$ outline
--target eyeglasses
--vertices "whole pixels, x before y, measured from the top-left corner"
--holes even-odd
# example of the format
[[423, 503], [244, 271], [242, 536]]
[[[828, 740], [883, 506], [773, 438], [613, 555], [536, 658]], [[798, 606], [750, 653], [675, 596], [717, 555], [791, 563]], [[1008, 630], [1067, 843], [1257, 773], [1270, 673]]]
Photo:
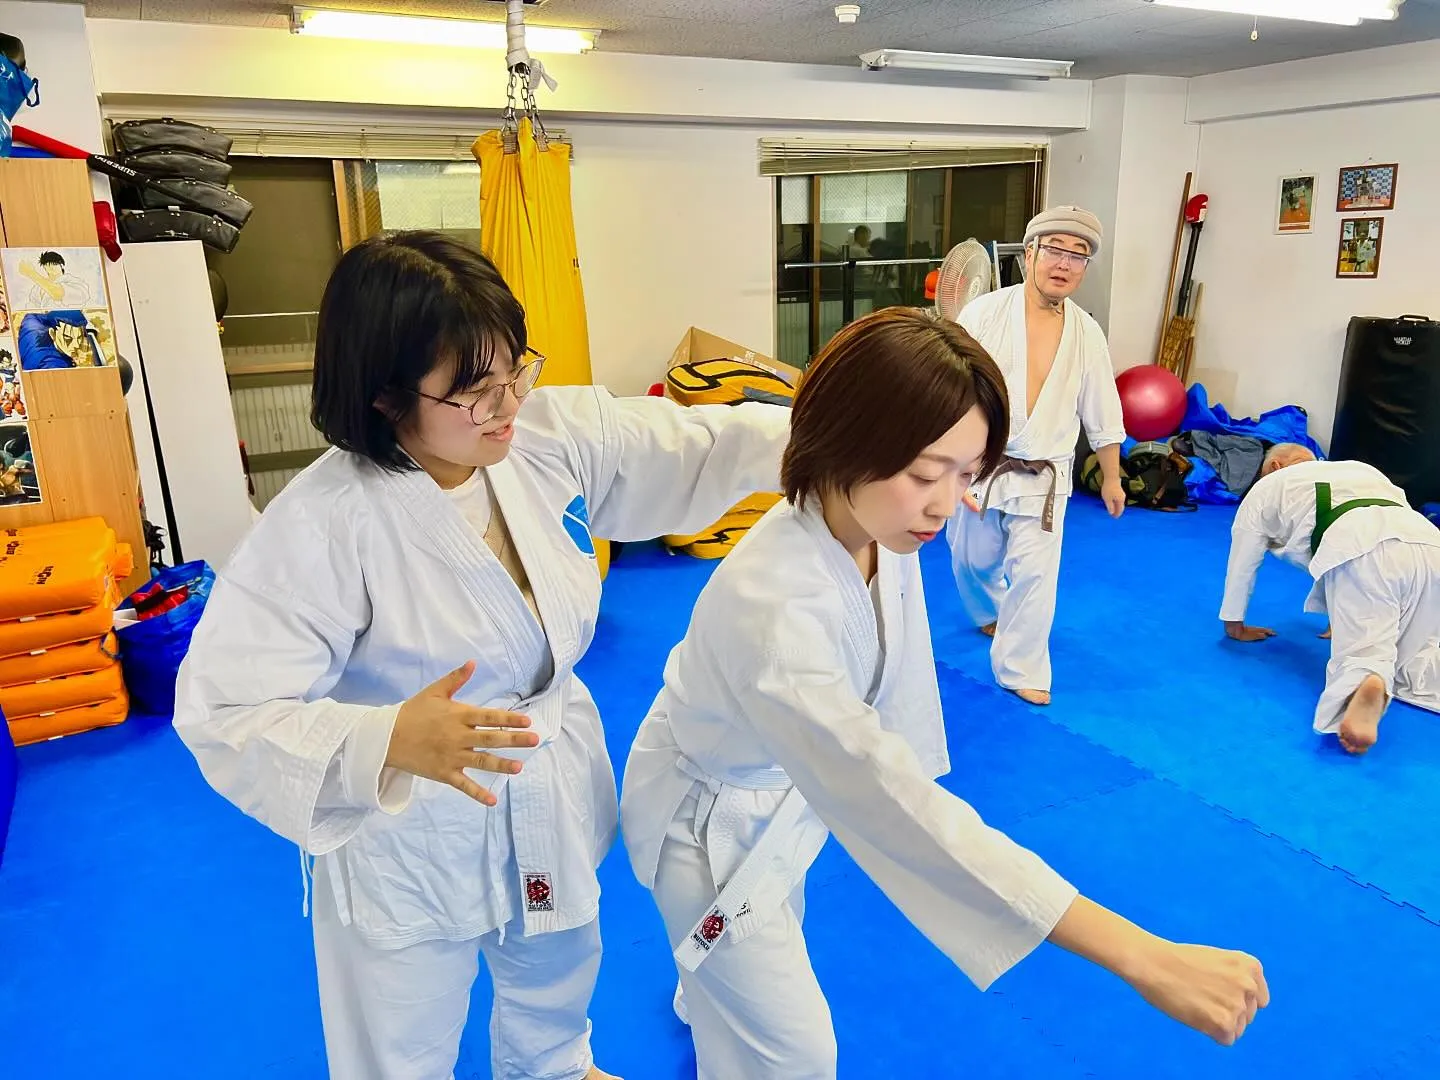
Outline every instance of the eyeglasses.
[[446, 406], [466, 411], [474, 425], [481, 426], [492, 420], [501, 408], [507, 388], [513, 393], [517, 400], [522, 400], [534, 389], [547, 358], [529, 347], [524, 351], [534, 358], [519, 366], [510, 379], [487, 388], [469, 403], [433, 396], [417, 390], [409, 391], [419, 397]]
[[1063, 267], [1074, 266], [1084, 270], [1092, 259], [1090, 255], [1069, 250], [1046, 244], [1039, 244], [1039, 249], [1047, 258]]

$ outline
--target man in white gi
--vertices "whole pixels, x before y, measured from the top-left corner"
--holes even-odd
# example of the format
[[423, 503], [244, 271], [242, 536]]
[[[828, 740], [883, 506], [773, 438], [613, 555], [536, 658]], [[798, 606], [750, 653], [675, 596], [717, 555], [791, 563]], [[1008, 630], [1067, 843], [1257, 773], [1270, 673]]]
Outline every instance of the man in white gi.
[[1102, 497], [1112, 517], [1120, 517], [1125, 505], [1118, 450], [1126, 435], [1107, 342], [1097, 322], [1070, 299], [1102, 244], [1102, 225], [1094, 213], [1075, 207], [1056, 207], [1035, 216], [1024, 233], [1026, 282], [976, 298], [962, 309], [957, 321], [989, 352], [1004, 373], [1011, 404], [1011, 432], [1004, 462], [992, 478], [966, 498], [972, 512], [954, 515], [947, 529], [957, 587], [968, 614], [985, 633], [994, 637], [991, 653], [995, 681], [1034, 705], [1049, 704], [1051, 694], [1050, 632], [1054, 617], [1064, 518], [1070, 492], [1073, 456], [1082, 422], [1103, 472]]
[[1308, 571], [1316, 582], [1304, 610], [1330, 614], [1332, 638], [1326, 682], [1313, 717], [1316, 732], [1337, 734], [1346, 751], [1364, 754], [1376, 741], [1380, 719], [1392, 697], [1440, 713], [1440, 530], [1407, 504], [1405, 494], [1374, 467], [1357, 461], [1317, 461], [1309, 450], [1292, 444], [1279, 444], [1268, 453], [1261, 477], [1241, 503], [1234, 522], [1221, 618], [1231, 639], [1258, 642], [1274, 635], [1271, 629], [1246, 625], [1244, 621], [1257, 570], [1267, 551]]

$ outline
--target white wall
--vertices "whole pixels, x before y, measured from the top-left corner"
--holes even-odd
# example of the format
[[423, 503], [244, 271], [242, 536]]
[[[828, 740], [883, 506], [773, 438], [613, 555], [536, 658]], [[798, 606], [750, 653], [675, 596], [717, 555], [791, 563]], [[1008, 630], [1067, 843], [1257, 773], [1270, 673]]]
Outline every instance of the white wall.
[[1046, 206], [1073, 205], [1089, 209], [1099, 217], [1108, 237], [1091, 265], [1073, 299], [1096, 318], [1107, 330], [1110, 318], [1112, 265], [1117, 244], [1124, 241], [1115, 234], [1119, 188], [1119, 168], [1124, 130], [1126, 85], [1123, 76], [1101, 80], [1093, 84], [1090, 122], [1087, 130], [1059, 135], [1052, 140]]
[[1092, 313], [1106, 330], [1116, 371], [1152, 361], [1160, 325], [1174, 229], [1186, 172], [1195, 169], [1200, 127], [1186, 122], [1187, 80], [1147, 76], [1116, 76], [1094, 84], [1091, 126], [1086, 132], [1061, 134], [1053, 140], [1048, 205], [1077, 204], [1098, 214], [1106, 231], [1105, 244], [1076, 293], [1076, 301]]
[[[1247, 414], [1294, 402], [1309, 412], [1311, 434], [1328, 446], [1347, 322], [1353, 316], [1395, 316], [1412, 312], [1440, 319], [1440, 293], [1435, 266], [1440, 230], [1432, 199], [1440, 186], [1440, 96], [1424, 99], [1205, 124], [1202, 138], [1200, 183], [1212, 200], [1195, 275], [1206, 282], [1196, 362], [1236, 372], [1238, 382], [1232, 412]], [[1339, 168], [1368, 162], [1400, 162], [1395, 210], [1381, 215], [1386, 221], [1377, 280], [1337, 280], [1335, 274], [1341, 215], [1335, 209]], [[1278, 178], [1311, 170], [1318, 174], [1315, 223], [1310, 235], [1274, 234]]]
[[589, 324], [594, 379], [619, 393], [639, 393], [663, 377], [665, 361], [691, 324], [773, 356], [775, 352], [774, 235], [774, 181], [758, 174], [755, 148], [760, 137], [777, 134], [777, 128], [719, 125], [679, 125], [627, 122], [566, 122], [576, 146], [572, 198]]
[[1200, 126], [1186, 123], [1187, 80], [1146, 76], [1126, 76], [1124, 131], [1120, 156], [1108, 331], [1112, 360], [1117, 371], [1139, 364], [1152, 362], [1160, 331], [1177, 217], [1186, 173], [1196, 168], [1200, 137]]
[[[1089, 83], [1080, 80], [971, 85], [949, 78], [880, 77], [853, 69], [600, 53], [544, 59], [561, 86], [556, 94], [542, 92], [541, 109], [575, 141], [572, 199], [586, 297], [594, 377], [619, 393], [641, 392], [663, 376], [664, 362], [691, 324], [773, 355], [775, 350], [773, 182], [758, 175], [757, 142], [762, 137], [904, 131], [906, 136], [1044, 141], [1047, 132], [1083, 127], [1089, 115]], [[248, 28], [90, 20], [96, 74], [105, 103], [133, 112], [138, 105], [188, 116], [208, 108], [294, 122], [299, 110], [321, 128], [332, 117], [352, 128], [363, 120], [475, 134], [495, 124], [504, 86], [501, 53], [443, 48], [415, 48], [311, 38]]]
[[1440, 39], [1219, 73], [1190, 79], [1187, 119], [1198, 123], [1428, 98], [1440, 93]]
[[[965, 82], [958, 77], [914, 72], [866, 72], [855, 68], [607, 53], [602, 50], [587, 55], [542, 57], [560, 87], [540, 101], [551, 114], [600, 118], [635, 117], [691, 121], [833, 123], [852, 126], [1078, 129], [1086, 124], [1090, 83], [1083, 80]], [[501, 51], [403, 45], [299, 36], [275, 29], [97, 19], [89, 22], [93, 57], [100, 90], [107, 100], [271, 100], [493, 112], [503, 106], [506, 75]]]
[[613, 123], [566, 124], [577, 145], [571, 193], [586, 297], [594, 379], [618, 393], [640, 393], [663, 376], [665, 362], [688, 326], [695, 325], [773, 356], [775, 313], [773, 266], [775, 256], [773, 182], [758, 175], [754, 145], [761, 132], [749, 128]]

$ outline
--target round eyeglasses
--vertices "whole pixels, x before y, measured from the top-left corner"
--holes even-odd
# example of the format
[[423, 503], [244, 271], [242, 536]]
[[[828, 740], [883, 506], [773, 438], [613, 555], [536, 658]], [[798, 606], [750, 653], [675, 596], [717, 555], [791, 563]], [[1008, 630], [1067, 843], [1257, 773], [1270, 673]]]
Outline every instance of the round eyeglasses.
[[517, 400], [523, 400], [535, 387], [546, 359], [543, 355], [527, 347], [526, 353], [533, 358], [518, 367], [510, 379], [486, 388], [473, 401], [467, 402], [438, 397], [416, 390], [410, 391], [416, 396], [443, 405], [468, 412], [473, 425], [481, 426], [491, 421], [500, 410], [507, 390], [513, 393]]

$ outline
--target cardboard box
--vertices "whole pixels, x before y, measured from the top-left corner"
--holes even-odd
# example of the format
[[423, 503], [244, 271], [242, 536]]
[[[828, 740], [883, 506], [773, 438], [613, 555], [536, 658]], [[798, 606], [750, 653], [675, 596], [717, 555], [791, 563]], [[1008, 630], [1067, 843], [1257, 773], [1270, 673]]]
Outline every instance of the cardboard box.
[[666, 366], [667, 372], [676, 365], [698, 360], [720, 359], [727, 358], [752, 365], [779, 377], [793, 387], [797, 385], [800, 375], [800, 370], [716, 335], [692, 326], [688, 330], [673, 352]]

